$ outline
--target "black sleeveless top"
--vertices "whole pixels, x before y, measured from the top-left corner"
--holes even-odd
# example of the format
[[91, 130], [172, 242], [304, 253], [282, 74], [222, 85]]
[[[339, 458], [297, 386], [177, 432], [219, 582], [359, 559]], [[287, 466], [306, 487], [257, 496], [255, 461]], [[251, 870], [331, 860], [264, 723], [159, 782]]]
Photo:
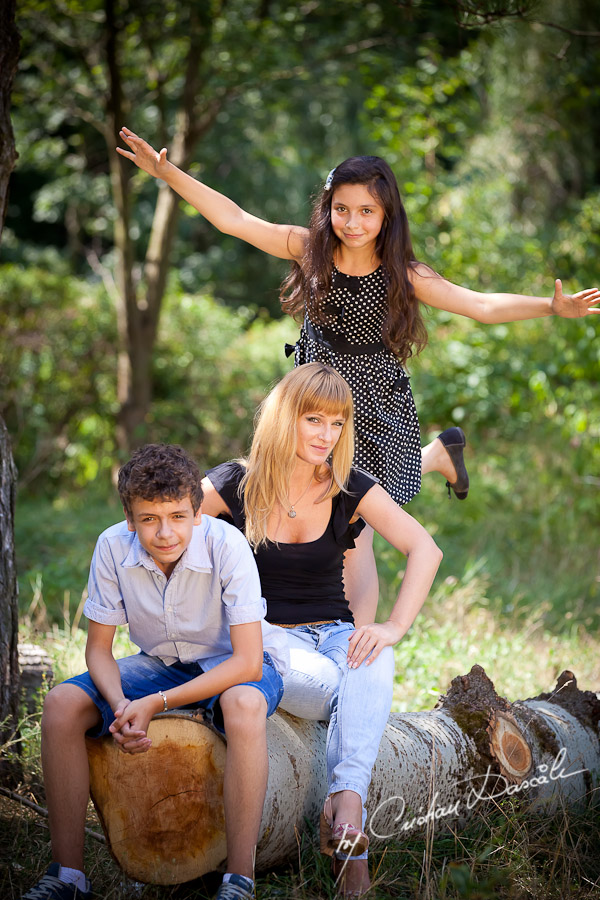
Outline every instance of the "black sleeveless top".
[[[345, 551], [355, 546], [354, 540], [365, 526], [361, 519], [349, 524], [361, 499], [375, 483], [376, 479], [359, 469], [353, 468], [347, 485], [348, 493], [340, 493], [332, 499], [332, 512], [324, 533], [314, 541], [303, 543], [268, 542], [254, 552], [261, 581], [262, 591], [267, 603], [267, 621], [276, 624], [293, 624], [331, 619], [354, 622], [343, 588], [343, 559]], [[207, 476], [232, 513], [231, 517], [223, 516], [243, 531], [245, 523], [243, 503], [238, 491], [240, 482], [246, 471], [239, 462], [230, 461], [207, 471]]]

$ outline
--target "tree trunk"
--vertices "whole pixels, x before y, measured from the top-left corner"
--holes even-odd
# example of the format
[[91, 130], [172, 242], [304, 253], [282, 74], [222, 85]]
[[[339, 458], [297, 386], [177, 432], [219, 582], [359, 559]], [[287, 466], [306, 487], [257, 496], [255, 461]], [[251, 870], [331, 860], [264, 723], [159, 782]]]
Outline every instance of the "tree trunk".
[[[152, 399], [152, 359], [166, 285], [179, 210], [179, 198], [166, 184], [159, 182], [158, 196], [143, 268], [143, 291], [134, 279], [134, 250], [130, 234], [131, 214], [130, 179], [136, 170], [114, 151], [119, 141], [118, 133], [126, 118], [127, 102], [123, 86], [118, 47], [118, 28], [115, 18], [115, 0], [105, 0], [106, 30], [106, 52], [110, 88], [106, 102], [106, 126], [104, 133], [109, 157], [112, 189], [117, 215], [115, 224], [116, 280], [118, 288], [117, 317], [119, 344], [117, 379], [117, 394], [119, 405], [117, 417], [117, 444], [124, 456], [145, 439], [143, 427]], [[170, 161], [184, 169], [189, 166], [195, 145], [212, 125], [223, 101], [207, 103], [201, 114], [195, 115], [196, 99], [200, 92], [199, 75], [201, 60], [209, 40], [210, 21], [199, 24], [205, 13], [194, 9], [183, 89], [176, 121], [176, 128], [169, 154]]]
[[143, 360], [138, 352], [144, 345], [140, 335], [140, 319], [143, 313], [138, 307], [133, 271], [134, 253], [130, 232], [131, 218], [131, 205], [129, 182], [132, 174], [130, 165], [117, 154], [115, 149], [119, 141], [119, 131], [125, 120], [125, 106], [118, 52], [118, 30], [114, 0], [105, 0], [106, 52], [109, 86], [106, 98], [106, 125], [104, 132], [108, 155], [112, 192], [117, 214], [114, 227], [114, 239], [116, 255], [115, 277], [117, 288], [116, 306], [118, 339], [117, 396], [119, 407], [117, 418], [117, 444], [125, 455], [132, 449], [136, 430], [142, 422], [148, 407], [150, 392], [150, 367], [148, 353]]
[[8, 184], [17, 156], [14, 143], [14, 137], [10, 117], [10, 101], [13, 81], [17, 66], [19, 54], [20, 39], [15, 22], [15, 14], [16, 0], [5, 0], [0, 5], [0, 236], [4, 225], [8, 201]]
[[[0, 554], [0, 748], [8, 746], [17, 735], [19, 703], [19, 675], [17, 641], [18, 633], [18, 596], [14, 541], [14, 521], [16, 470], [13, 460], [8, 432], [4, 423], [0, 417], [0, 546], [3, 550]], [[18, 780], [20, 768], [12, 753], [0, 758], [0, 781], [6, 782]]]
[[[478, 665], [468, 675], [454, 680], [447, 695], [432, 712], [392, 714], [383, 737], [368, 797], [368, 830], [373, 847], [423, 829], [462, 826], [478, 805], [504, 795], [519, 794], [538, 811], [553, 811], [559, 803], [589, 802], [600, 778], [600, 745], [598, 727], [600, 704], [593, 693], [579, 691], [571, 672], [562, 675], [553, 694], [511, 704], [496, 694], [492, 683]], [[93, 799], [115, 858], [128, 875], [140, 881], [169, 884], [190, 880], [224, 866], [226, 856], [222, 788], [225, 747], [223, 738], [202, 722], [202, 716], [176, 711], [159, 716], [149, 725], [153, 746], [148, 753], [132, 756], [122, 754], [110, 738], [88, 742]], [[303, 830], [306, 820], [316, 823], [326, 794], [325, 747], [326, 725], [279, 713], [268, 719], [269, 778], [255, 866], [261, 871], [283, 863], [297, 856], [297, 830]]]

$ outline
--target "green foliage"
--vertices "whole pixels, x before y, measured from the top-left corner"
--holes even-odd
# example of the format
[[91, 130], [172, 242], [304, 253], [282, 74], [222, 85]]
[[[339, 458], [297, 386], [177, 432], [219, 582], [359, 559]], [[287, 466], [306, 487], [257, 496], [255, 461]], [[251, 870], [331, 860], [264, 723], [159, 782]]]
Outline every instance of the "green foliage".
[[155, 403], [148, 423], [148, 435], [153, 439], [179, 442], [192, 450], [200, 461], [207, 466], [242, 454], [247, 450], [255, 409], [268, 390], [292, 366], [283, 353], [284, 342], [293, 342], [298, 328], [289, 320], [275, 322], [259, 318], [253, 320], [250, 310], [243, 307], [234, 312], [208, 297], [173, 294], [168, 299], [164, 327], [154, 363]]
[[[121, 0], [112, 4], [24, 0], [19, 7], [19, 24], [23, 37], [22, 60], [13, 99], [16, 140], [20, 156], [7, 225], [21, 241], [50, 242], [67, 247], [76, 268], [85, 270], [85, 248], [112, 267], [110, 255], [115, 217], [108, 163], [116, 138], [107, 119], [111, 83], [105, 49], [114, 40], [127, 124], [158, 146], [171, 146], [181, 107], [183, 85], [191, 43], [199, 84], [191, 116], [200, 140], [191, 171], [261, 215], [276, 221], [307, 221], [307, 198], [335, 161], [366, 149], [369, 139], [357, 125], [367, 81], [411, 62], [419, 30], [434, 30], [447, 48], [460, 42], [451, 11], [436, 12], [419, 3], [417, 19], [403, 14], [392, 0], [332, 0], [303, 5], [283, 0], [260, 3], [250, 0], [188, 4], [147, 0], [135, 6]], [[220, 295], [230, 303], [250, 302], [276, 312], [278, 307], [273, 287], [284, 272], [281, 264], [245, 247], [235, 248], [232, 239], [222, 239], [187, 206], [172, 264], [185, 290], [193, 292], [216, 280]], [[143, 259], [155, 210], [156, 185], [126, 164], [124, 180], [135, 210], [131, 231], [138, 259]], [[33, 246], [12, 241], [9, 252], [18, 260]], [[111, 34], [107, 8], [113, 10], [115, 33]]]
[[[21, 486], [50, 494], [65, 485], [79, 489], [99, 479], [105, 483], [116, 461], [114, 419], [116, 410], [115, 381], [116, 358], [113, 311], [104, 291], [98, 286], [73, 279], [57, 259], [55, 271], [9, 265], [0, 269], [0, 355], [4, 361], [0, 376], [0, 411], [11, 433]], [[164, 327], [154, 360], [155, 402], [140, 439], [182, 443], [207, 466], [245, 452], [256, 407], [267, 391], [292, 365], [283, 352], [284, 342], [294, 342], [298, 329], [290, 319], [272, 323], [268, 318], [255, 318], [245, 306], [234, 311], [205, 295], [190, 296], [173, 290], [168, 297]]]
[[426, 427], [452, 420], [469, 423], [471, 429], [501, 431], [509, 437], [525, 426], [560, 429], [565, 441], [577, 445], [587, 436], [594, 455], [593, 438], [597, 439], [600, 422], [593, 399], [600, 359], [595, 319], [570, 320], [548, 319], [510, 325], [482, 326], [475, 323], [457, 323], [448, 314], [440, 313], [432, 317], [436, 327], [430, 327], [430, 347], [413, 367], [418, 404]]
[[[598, 531], [598, 480], [590, 475], [589, 460], [598, 441], [584, 435], [579, 447], [569, 445], [561, 435], [561, 428], [526, 426], [505, 436], [500, 429], [477, 438], [463, 421], [469, 440], [466, 457], [471, 479], [469, 498], [463, 503], [447, 500], [441, 478], [427, 475], [421, 492], [407, 508], [434, 536], [445, 554], [437, 580], [467, 588], [473, 580], [482, 605], [494, 615], [507, 616], [507, 621], [536, 620], [535, 632], [543, 627], [566, 640], [566, 636], [593, 631], [598, 628], [599, 562], [597, 543], [593, 537]], [[382, 617], [389, 609], [398, 586], [398, 573], [404, 569], [403, 557], [381, 541], [376, 541], [376, 553], [382, 586]]]
[[[416, 47], [416, 59], [411, 67], [397, 73], [391, 78], [374, 83], [365, 105], [364, 126], [373, 141], [396, 172], [413, 229], [417, 228], [422, 244], [429, 237], [434, 240], [431, 231], [439, 225], [432, 216], [432, 201], [437, 199], [448, 183], [453, 169], [462, 158], [465, 146], [475, 133], [482, 114], [482, 98], [478, 94], [484, 71], [481, 48], [468, 46], [452, 59], [443, 53], [438, 42], [429, 35]], [[427, 244], [428, 254], [433, 248]]]
[[549, 250], [558, 267], [570, 277], [576, 277], [594, 284], [600, 281], [600, 189], [589, 193], [584, 199], [570, 205], [567, 216], [560, 224], [555, 233]]
[[75, 484], [85, 484], [110, 469], [113, 440], [112, 418], [115, 406], [113, 373], [117, 362], [114, 346], [114, 314], [103, 292], [93, 285], [73, 279], [59, 259], [55, 258], [51, 269], [6, 265], [0, 271], [0, 357], [3, 361], [0, 377], [0, 411], [12, 435], [14, 453], [23, 486], [36, 481], [48, 490], [65, 478]]

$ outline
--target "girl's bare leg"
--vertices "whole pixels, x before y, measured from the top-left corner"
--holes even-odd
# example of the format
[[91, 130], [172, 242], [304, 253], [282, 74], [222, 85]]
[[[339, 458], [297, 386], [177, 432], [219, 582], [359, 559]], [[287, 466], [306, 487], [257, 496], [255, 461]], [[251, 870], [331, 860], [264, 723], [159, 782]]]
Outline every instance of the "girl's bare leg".
[[424, 475], [430, 472], [439, 472], [452, 484], [456, 483], [457, 477], [456, 470], [448, 453], [440, 439], [436, 437], [432, 442], [421, 448], [422, 460], [422, 474]]

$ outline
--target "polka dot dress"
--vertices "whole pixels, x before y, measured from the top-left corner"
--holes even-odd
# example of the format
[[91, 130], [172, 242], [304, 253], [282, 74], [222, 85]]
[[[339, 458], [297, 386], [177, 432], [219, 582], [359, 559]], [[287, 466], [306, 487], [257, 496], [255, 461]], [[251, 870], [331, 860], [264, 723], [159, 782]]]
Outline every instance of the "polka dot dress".
[[[375, 477], [398, 504], [406, 503], [419, 492], [421, 483], [421, 458], [419, 423], [408, 377], [390, 350], [381, 345], [382, 328], [387, 312], [386, 287], [381, 267], [367, 276], [348, 276], [334, 267], [330, 292], [324, 303], [324, 316], [323, 326], [315, 326], [307, 313], [295, 351], [295, 365], [318, 360], [333, 367], [349, 382], [354, 400], [356, 449], [353, 463]], [[377, 346], [364, 349], [369, 344]]]

